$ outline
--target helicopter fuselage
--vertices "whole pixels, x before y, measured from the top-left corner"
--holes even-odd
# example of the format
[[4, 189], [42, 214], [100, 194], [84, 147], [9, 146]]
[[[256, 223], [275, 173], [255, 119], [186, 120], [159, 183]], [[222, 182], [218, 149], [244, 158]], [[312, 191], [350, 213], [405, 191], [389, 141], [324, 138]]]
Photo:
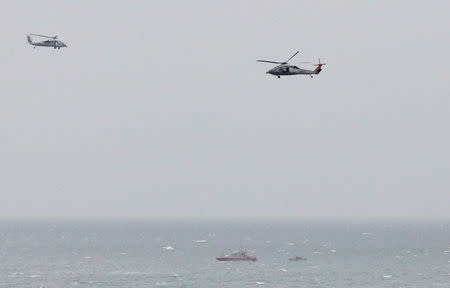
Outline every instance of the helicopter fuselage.
[[[28, 36], [27, 39], [29, 44], [35, 47], [37, 46], [46, 47], [51, 47], [61, 49], [59, 48], [67, 47], [67, 45], [63, 42], [59, 40], [53, 39], [37, 42], [33, 42], [30, 36]], [[51, 38], [53, 38], [52, 36]]]
[[34, 42], [30, 45], [36, 46], [51, 47], [52, 47], [56, 49], [57, 48], [67, 47], [67, 45], [61, 41], [57, 40], [45, 40], [47, 41], [38, 42]]
[[283, 64], [275, 67], [266, 72], [268, 74], [275, 75], [273, 76], [278, 76], [297, 75], [301, 74], [308, 75], [319, 74], [321, 70], [321, 67], [319, 66], [314, 70], [310, 70], [302, 69], [296, 66]]

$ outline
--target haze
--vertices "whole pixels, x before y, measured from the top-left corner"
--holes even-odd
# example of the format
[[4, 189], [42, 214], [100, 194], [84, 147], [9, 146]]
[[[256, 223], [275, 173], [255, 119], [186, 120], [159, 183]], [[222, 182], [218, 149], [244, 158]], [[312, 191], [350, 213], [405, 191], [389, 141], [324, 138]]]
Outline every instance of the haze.
[[[2, 132], [0, 171], [0, 218], [92, 218], [303, 219], [449, 219], [450, 107], [448, 77], [450, 42], [449, 3], [444, 1], [153, 1], [5, 1], [2, 18], [0, 127]], [[257, 63], [256, 59], [285, 60], [297, 50], [301, 52], [291, 64], [313, 69], [300, 61], [316, 61], [317, 57], [328, 64], [318, 77], [293, 76], [278, 79], [265, 73], [272, 65]], [[69, 45], [66, 49], [33, 48], [25, 42], [27, 33], [57, 35]]]

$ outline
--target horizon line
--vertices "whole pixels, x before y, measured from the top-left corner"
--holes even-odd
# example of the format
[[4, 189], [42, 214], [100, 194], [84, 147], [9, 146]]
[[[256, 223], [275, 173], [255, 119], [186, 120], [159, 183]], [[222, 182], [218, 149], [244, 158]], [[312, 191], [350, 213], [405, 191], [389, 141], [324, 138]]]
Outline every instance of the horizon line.
[[384, 223], [388, 222], [395, 223], [409, 223], [432, 222], [450, 222], [450, 217], [409, 218], [407, 217], [362, 217], [358, 218], [342, 217], [316, 217], [318, 218], [308, 217], [301, 218], [295, 217], [276, 218], [262, 217], [213, 217], [209, 218], [201, 217], [131, 217], [127, 216], [121, 217], [103, 216], [81, 217], [28, 217], [4, 217], [0, 216], [0, 222], [259, 222], [263, 223], [272, 222], [301, 223], [301, 222], [344, 223], [375, 223], [373, 222]]

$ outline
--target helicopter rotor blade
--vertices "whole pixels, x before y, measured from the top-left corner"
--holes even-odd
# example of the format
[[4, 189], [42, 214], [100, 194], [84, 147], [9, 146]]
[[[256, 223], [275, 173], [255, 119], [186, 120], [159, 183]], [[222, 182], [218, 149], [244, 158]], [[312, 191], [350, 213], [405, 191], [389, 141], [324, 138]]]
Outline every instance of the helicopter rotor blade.
[[57, 35], [53, 36], [54, 37], [38, 34], [32, 34], [32, 33], [29, 35], [35, 36], [47, 38], [52, 39], [57, 39]]
[[274, 64], [285, 64], [285, 62], [270, 61], [266, 60], [257, 60], [257, 62], [271, 63]]
[[289, 61], [299, 53], [299, 51], [298, 51], [294, 53], [289, 59], [284, 62], [285, 63], [289, 62]]

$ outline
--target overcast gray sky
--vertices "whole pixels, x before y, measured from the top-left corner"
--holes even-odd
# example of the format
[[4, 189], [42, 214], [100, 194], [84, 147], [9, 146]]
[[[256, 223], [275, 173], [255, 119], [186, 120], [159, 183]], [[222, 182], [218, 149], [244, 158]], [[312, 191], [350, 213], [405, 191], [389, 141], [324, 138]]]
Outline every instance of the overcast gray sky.
[[[108, 217], [171, 218], [281, 218], [285, 219], [348, 218], [354, 219], [377, 218], [450, 218], [450, 100], [449, 76], [450, 26], [447, 1], [153, 1], [4, 1], [1, 21], [0, 128], [2, 133], [0, 171], [0, 218], [97, 218]], [[318, 77], [292, 76], [278, 79], [265, 73], [272, 65], [255, 62], [259, 58], [285, 60], [297, 50], [302, 52], [291, 62], [316, 61], [318, 55], [329, 64]], [[27, 33], [57, 34], [70, 47], [62, 50], [43, 48], [34, 49], [25, 42]]]

